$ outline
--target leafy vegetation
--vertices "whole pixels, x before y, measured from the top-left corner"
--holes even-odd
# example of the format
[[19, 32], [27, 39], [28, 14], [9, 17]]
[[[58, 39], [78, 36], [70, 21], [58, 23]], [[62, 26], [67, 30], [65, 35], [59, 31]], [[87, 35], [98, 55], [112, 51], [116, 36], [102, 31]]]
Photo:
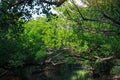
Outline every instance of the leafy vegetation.
[[[119, 52], [120, 48], [119, 43], [120, 45], [120, 27], [119, 29], [120, 23], [120, 5], [117, 0], [99, 0], [101, 1], [87, 0], [83, 1], [83, 3], [87, 7], [80, 6], [73, 0], [68, 1], [62, 0], [50, 2], [45, 0], [38, 1], [40, 0], [16, 0], [18, 1], [12, 0], [2, 0], [0, 3], [0, 16], [1, 14], [0, 21], [0, 73], [0, 77], [3, 77], [9, 73], [17, 74], [14, 72], [20, 72], [16, 75], [22, 75], [22, 78], [25, 79], [25, 75], [23, 77], [23, 73], [27, 74], [26, 76], [30, 76], [38, 66], [42, 73], [43, 71], [50, 68], [50, 69], [56, 66], [63, 69], [63, 68], [72, 69], [67, 67], [70, 65], [75, 65], [83, 70], [75, 72], [82, 77], [78, 77], [78, 79], [83, 77], [83, 76], [87, 75], [87, 76], [92, 74], [93, 78], [104, 78], [104, 76], [110, 76], [114, 74], [119, 76], [119, 61], [120, 57]], [[32, 20], [31, 16], [35, 13], [40, 14], [45, 14], [45, 15]], [[52, 8], [57, 11], [57, 14], [53, 14], [50, 10]], [[58, 72], [63, 73], [60, 68]], [[75, 77], [71, 76], [71, 80]], [[63, 66], [58, 66], [63, 63]], [[56, 5], [56, 7], [51, 5]], [[34, 8], [37, 6], [36, 10]], [[74, 69], [73, 72], [74, 74]]]

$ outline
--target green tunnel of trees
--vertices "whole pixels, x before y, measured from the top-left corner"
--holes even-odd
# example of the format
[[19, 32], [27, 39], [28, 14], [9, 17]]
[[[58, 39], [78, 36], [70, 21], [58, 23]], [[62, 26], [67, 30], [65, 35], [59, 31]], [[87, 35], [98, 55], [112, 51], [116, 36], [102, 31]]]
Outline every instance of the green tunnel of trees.
[[[49, 66], [57, 66], [59, 69], [59, 65], [63, 64], [65, 68], [66, 64], [70, 66], [73, 64], [78, 66], [82, 65], [82, 69], [84, 69], [89, 73], [94, 77], [98, 77], [104, 78], [102, 77], [107, 76], [120, 75], [120, 57], [119, 53], [120, 49], [120, 7], [119, 0], [78, 0], [76, 3], [76, 0], [50, 0], [52, 1], [46, 0], [1, 0], [0, 5], [0, 79], [5, 76], [16, 71], [16, 70], [27, 71], [23, 69], [26, 69], [32, 67], [34, 68], [37, 67], [42, 70]], [[41, 15], [35, 19], [31, 16], [35, 14]], [[77, 3], [81, 1], [81, 5]]]

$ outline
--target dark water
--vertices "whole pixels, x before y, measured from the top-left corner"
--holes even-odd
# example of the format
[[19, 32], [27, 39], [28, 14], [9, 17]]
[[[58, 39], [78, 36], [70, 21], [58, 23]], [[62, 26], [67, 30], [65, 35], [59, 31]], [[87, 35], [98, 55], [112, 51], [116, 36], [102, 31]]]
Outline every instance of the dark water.
[[68, 64], [70, 65], [66, 64], [68, 65], [64, 64], [61, 64], [63, 65], [51, 66], [47, 66], [43, 68], [45, 69], [41, 69], [40, 67], [35, 68], [37, 67], [28, 67], [18, 70], [19, 69], [13, 70], [7, 74], [2, 77], [0, 77], [0, 80], [91, 80], [89, 77], [88, 79], [84, 77], [85, 72], [86, 73], [81, 66], [81, 65], [76, 64], [78, 65]]
[[13, 70], [4, 76], [2, 77], [0, 77], [0, 80], [120, 80], [120, 79], [101, 79], [99, 78], [93, 79], [92, 76], [89, 75], [89, 72], [87, 72], [85, 67], [78, 64], [77, 65], [75, 64], [69, 64], [65, 65], [67, 64], [61, 64], [63, 65], [51, 66], [47, 66], [42, 69], [39, 67], [28, 67], [18, 70]]
[[91, 80], [90, 77], [86, 76], [88, 77], [85, 77], [85, 73], [88, 73], [84, 70], [83, 69], [81, 66], [82, 65], [58, 65], [60, 66], [56, 66], [56, 67], [52, 69], [46, 70], [45, 71], [38, 74], [33, 74], [33, 80]]

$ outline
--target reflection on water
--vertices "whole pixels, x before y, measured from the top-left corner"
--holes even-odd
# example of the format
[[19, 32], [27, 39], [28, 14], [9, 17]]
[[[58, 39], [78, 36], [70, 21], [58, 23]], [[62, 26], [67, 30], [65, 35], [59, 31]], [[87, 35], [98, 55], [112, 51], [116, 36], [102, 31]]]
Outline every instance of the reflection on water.
[[81, 65], [74, 65], [68, 64], [70, 65], [59, 65], [57, 66], [53, 69], [49, 70], [45, 70], [44, 72], [37, 74], [35, 74], [32, 76], [33, 80], [91, 80], [87, 75], [85, 78], [85, 74], [87, 73], [85, 70], [81, 70], [84, 68], [81, 68]]
[[93, 80], [91, 79], [87, 76], [84, 75], [88, 72], [85, 71], [85, 67], [82, 66], [78, 64], [60, 64], [62, 65], [52, 66], [48, 66], [44, 67], [43, 71], [40, 67], [35, 68], [31, 67], [29, 67], [23, 68], [19, 70], [17, 69], [12, 71], [6, 75], [4, 77], [0, 78], [0, 80]]
[[[2, 77], [0, 77], [0, 80], [116, 80], [120, 80], [118, 77], [118, 79], [114, 79], [108, 78], [110, 79], [106, 78], [108, 79], [102, 78], [100, 79], [100, 76], [98, 79], [98, 77], [95, 79], [94, 79], [91, 77], [89, 71], [88, 73], [85, 66], [81, 66], [80, 64], [59, 64], [61, 65], [51, 66], [44, 66], [42, 69], [41, 66], [35, 67], [27, 67], [20, 69], [14, 69], [6, 74]], [[2, 70], [1, 68], [0, 71], [4, 72], [3, 68]]]
[[45, 69], [43, 71], [40, 67], [36, 68], [30, 67], [23, 68], [19, 70], [17, 69], [10, 72], [3, 77], [0, 77], [0, 80], [92, 80], [87, 77], [89, 76], [85, 77], [86, 72], [83, 70], [85, 68], [78, 64], [66, 64], [68, 65], [64, 64], [60, 64], [62, 65], [52, 66], [48, 66], [43, 68]]

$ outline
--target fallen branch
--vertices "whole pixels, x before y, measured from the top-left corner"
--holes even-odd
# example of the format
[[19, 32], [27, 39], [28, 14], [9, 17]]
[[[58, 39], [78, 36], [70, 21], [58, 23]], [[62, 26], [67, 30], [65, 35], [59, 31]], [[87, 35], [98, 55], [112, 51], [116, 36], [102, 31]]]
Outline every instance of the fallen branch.
[[114, 58], [114, 56], [106, 57], [107, 58], [102, 58], [98, 56], [94, 56], [94, 58], [100, 60], [100, 62], [108, 61], [109, 60]]
[[7, 74], [8, 72], [8, 70], [4, 71], [4, 72], [0, 74], [0, 78], [1, 77]]

